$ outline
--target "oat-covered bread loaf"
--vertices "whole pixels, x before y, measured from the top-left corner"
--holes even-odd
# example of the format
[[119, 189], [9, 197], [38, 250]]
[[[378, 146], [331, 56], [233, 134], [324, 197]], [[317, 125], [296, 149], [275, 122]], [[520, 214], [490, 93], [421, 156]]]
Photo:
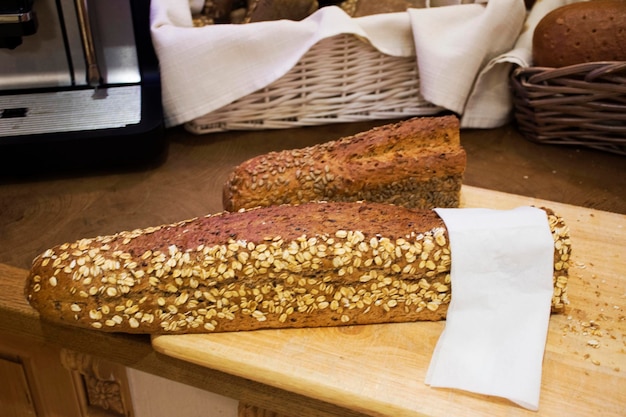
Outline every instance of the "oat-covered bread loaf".
[[[450, 274], [451, 254], [445, 225], [434, 211], [411, 209], [379, 203], [305, 203], [300, 206], [275, 206], [239, 212], [226, 212], [169, 225], [82, 240], [53, 247], [35, 259], [25, 289], [27, 298], [43, 319], [102, 331], [161, 334], [235, 331], [269, 328], [330, 326], [443, 319], [451, 297]], [[555, 262], [553, 310], [562, 309], [566, 298], [567, 268], [570, 245], [566, 227], [561, 219], [547, 211], [555, 243]]]
[[533, 62], [535, 66], [548, 67], [561, 67], [588, 62], [607, 61], [626, 61], [626, 0], [595, 0], [569, 4], [555, 9], [546, 15], [536, 26], [533, 36]]
[[223, 192], [223, 205], [226, 210], [235, 211], [244, 208], [282, 204], [296, 204], [312, 201], [361, 201], [383, 202], [415, 208], [458, 207], [462, 182], [466, 164], [466, 155], [460, 144], [459, 123], [455, 116], [419, 117], [379, 127], [348, 137], [304, 148], [269, 153], [252, 158], [234, 168], [224, 185]]

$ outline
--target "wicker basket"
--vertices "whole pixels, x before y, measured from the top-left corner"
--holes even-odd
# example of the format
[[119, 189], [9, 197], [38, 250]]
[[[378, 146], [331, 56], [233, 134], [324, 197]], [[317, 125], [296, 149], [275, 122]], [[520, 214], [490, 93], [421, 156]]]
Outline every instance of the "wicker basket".
[[626, 62], [592, 62], [560, 68], [520, 67], [513, 71], [511, 77], [515, 114], [520, 130], [526, 139], [542, 143], [585, 146], [626, 156]]
[[185, 127], [188, 131], [199, 134], [231, 130], [276, 129], [345, 122], [364, 121], [378, 119], [391, 119], [436, 114], [444, 110], [428, 102], [420, 95], [418, 71], [415, 57], [395, 57], [383, 54], [371, 45], [353, 35], [341, 34], [321, 41], [312, 47], [288, 73], [270, 85], [217, 110], [186, 123]]

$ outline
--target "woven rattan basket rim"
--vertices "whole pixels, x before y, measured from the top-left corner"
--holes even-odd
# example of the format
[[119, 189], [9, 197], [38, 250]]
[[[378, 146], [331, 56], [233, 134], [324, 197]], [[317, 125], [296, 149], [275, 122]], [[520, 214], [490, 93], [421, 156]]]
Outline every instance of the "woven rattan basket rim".
[[402, 118], [413, 116], [438, 114], [444, 110], [423, 99], [420, 93], [416, 56], [401, 57], [386, 55], [361, 38], [350, 34], [340, 34], [323, 40], [314, 45], [289, 72], [270, 85], [232, 103], [185, 124], [186, 129], [194, 133], [206, 133], [230, 130], [248, 130], [285, 128], [345, 122]]
[[626, 69], [626, 61], [600, 61], [577, 64], [558, 68], [533, 66], [527, 67], [518, 67], [515, 72], [533, 75], [529, 78], [529, 82], [536, 84], [549, 79], [578, 74], [586, 74], [585, 81], [592, 82], [600, 76], [612, 73], [618, 73]]
[[607, 61], [578, 64], [560, 68], [532, 67], [519, 67], [512, 72], [511, 79], [515, 118], [522, 133], [528, 140], [543, 143], [583, 146], [619, 154], [626, 155], [626, 62], [618, 61]]

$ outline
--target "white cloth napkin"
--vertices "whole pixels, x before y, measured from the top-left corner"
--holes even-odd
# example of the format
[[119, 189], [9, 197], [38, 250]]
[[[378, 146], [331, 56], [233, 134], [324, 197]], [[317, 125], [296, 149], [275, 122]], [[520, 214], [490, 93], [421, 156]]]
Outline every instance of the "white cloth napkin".
[[[523, 0], [496, 0], [483, 4], [471, 4], [425, 9], [409, 9], [412, 21], [420, 78], [420, 91], [426, 100], [462, 115], [461, 120], [461, 127], [475, 127], [486, 128], [501, 125], [508, 120], [511, 106], [508, 105], [511, 99], [508, 89], [508, 65], [497, 65], [491, 61], [512, 48], [522, 28], [526, 14]], [[482, 80], [480, 84], [475, 81], [480, 76]]]
[[[242, 25], [218, 25], [196, 28], [192, 25], [191, 8], [198, 9], [197, 0], [152, 0], [151, 5], [151, 32], [154, 46], [160, 62], [165, 120], [167, 126], [181, 124], [215, 110], [270, 84], [288, 72], [313, 45], [322, 39], [342, 33], [354, 34], [368, 41], [383, 53], [395, 56], [415, 56], [420, 73], [420, 87], [427, 100], [461, 114], [463, 127], [492, 127], [506, 122], [507, 113], [501, 111], [501, 103], [508, 104], [509, 96], [503, 89], [507, 79], [506, 71], [490, 69], [481, 84], [475, 83], [479, 73], [496, 57], [513, 47], [521, 29], [525, 16], [523, 0], [499, 0], [481, 4], [464, 4], [410, 10], [406, 12], [351, 18], [338, 7], [324, 7], [301, 22], [285, 21], [262, 22]], [[494, 85], [501, 87], [497, 92], [492, 89]]]
[[480, 71], [473, 86], [472, 93], [468, 98], [463, 110], [462, 127], [467, 128], [487, 128], [499, 126], [509, 120], [513, 106], [512, 95], [509, 85], [509, 75], [515, 66], [527, 67], [532, 65], [532, 39], [535, 27], [544, 16], [553, 9], [567, 4], [586, 0], [543, 0], [536, 2], [527, 16], [523, 26], [523, 30], [511, 50], [505, 52], [491, 59]]
[[531, 207], [520, 207], [512, 210], [466, 209], [437, 209], [448, 230], [452, 255], [451, 274], [452, 297], [447, 316], [445, 328], [435, 348], [425, 382], [433, 387], [445, 387], [506, 398], [523, 407], [533, 410], [538, 410], [543, 360], [553, 291], [553, 262], [554, 244], [545, 211]]
[[154, 47], [159, 60], [162, 83], [164, 112], [166, 125], [171, 126], [186, 122], [217, 109], [268, 85], [288, 72], [311, 47], [320, 40], [343, 33], [351, 33], [366, 39], [382, 52], [394, 56], [412, 56], [414, 50], [407, 13], [398, 13], [375, 16], [359, 19], [352, 19], [338, 7], [324, 7], [306, 19], [298, 22], [285, 20], [237, 25], [214, 25], [196, 28], [192, 26], [191, 14], [188, 0], [153, 0], [151, 4], [151, 29]]

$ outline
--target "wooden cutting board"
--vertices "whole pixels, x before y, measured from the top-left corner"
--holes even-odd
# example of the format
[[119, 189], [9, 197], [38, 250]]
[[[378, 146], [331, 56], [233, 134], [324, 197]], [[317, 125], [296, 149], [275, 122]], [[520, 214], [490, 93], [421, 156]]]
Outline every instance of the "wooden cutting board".
[[372, 415], [393, 416], [574, 416], [626, 416], [626, 216], [465, 186], [462, 193], [462, 206], [508, 209], [523, 205], [546, 206], [563, 216], [570, 229], [573, 253], [569, 284], [570, 304], [565, 313], [551, 317], [543, 367], [542, 384], [539, 412], [528, 411], [503, 399], [448, 389], [435, 389], [425, 385], [424, 380], [434, 347], [444, 327], [444, 322], [427, 322], [307, 329], [268, 330], [233, 333], [153, 337], [154, 349], [164, 354]]

